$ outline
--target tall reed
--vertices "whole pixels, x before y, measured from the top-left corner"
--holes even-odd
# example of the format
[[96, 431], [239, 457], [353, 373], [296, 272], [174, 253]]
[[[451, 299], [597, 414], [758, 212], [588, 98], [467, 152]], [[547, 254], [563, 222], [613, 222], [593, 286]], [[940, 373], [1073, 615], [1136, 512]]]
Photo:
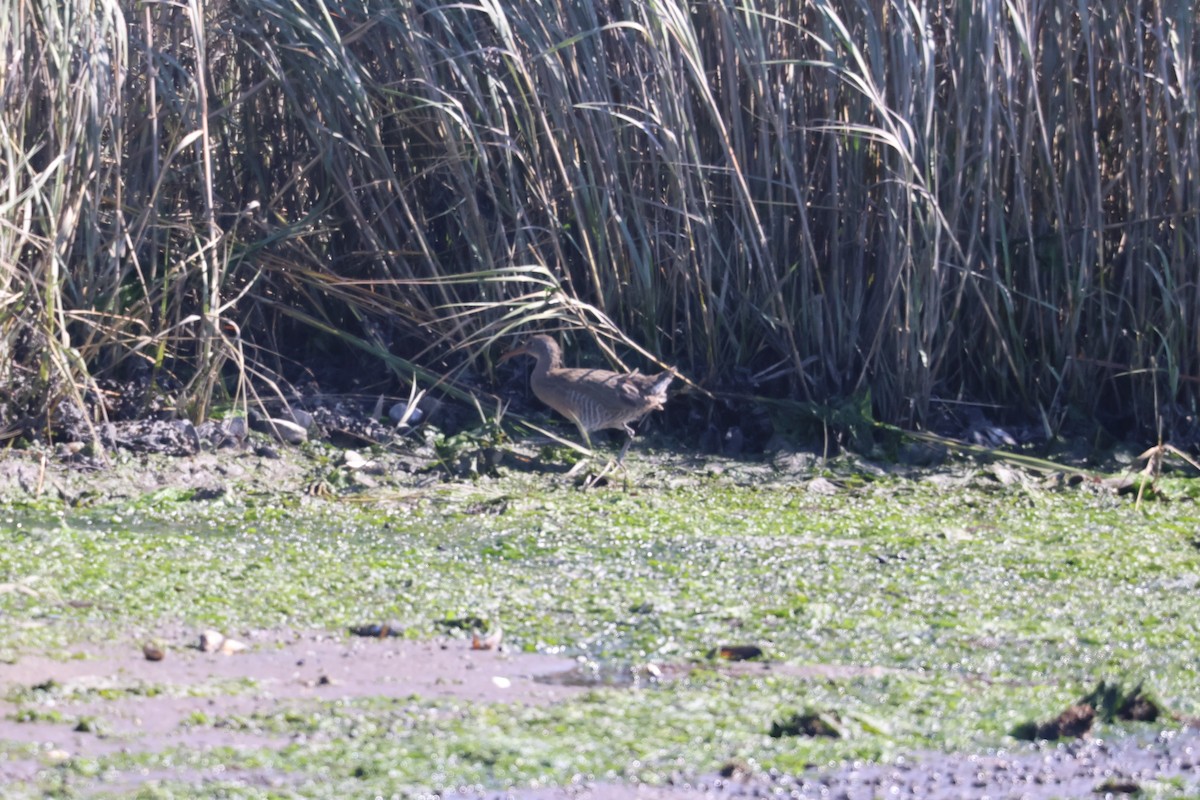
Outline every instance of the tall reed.
[[[1200, 187], [1198, 13], [1188, 4], [981, 2], [858, 0], [510, 2], [451, 4], [387, 0], [167, 2], [0, 0], [2, 182], [0, 186], [0, 382], [53, 397], [79, 396], [92, 380], [139, 364], [184, 378], [183, 409], [200, 416], [218, 393], [235, 391], [228, 372], [243, 344], [261, 377], [292, 374], [320, 348], [355, 346], [364, 360], [446, 373], [480, 360], [497, 337], [532, 326], [586, 328], [679, 364], [698, 383], [742, 392], [820, 400], [868, 393], [880, 418], [915, 425], [959, 401], [986, 403], [1057, 430], [1073, 410], [1125, 425], [1194, 419], [1200, 378]], [[221, 320], [236, 322], [243, 338], [231, 342]]]

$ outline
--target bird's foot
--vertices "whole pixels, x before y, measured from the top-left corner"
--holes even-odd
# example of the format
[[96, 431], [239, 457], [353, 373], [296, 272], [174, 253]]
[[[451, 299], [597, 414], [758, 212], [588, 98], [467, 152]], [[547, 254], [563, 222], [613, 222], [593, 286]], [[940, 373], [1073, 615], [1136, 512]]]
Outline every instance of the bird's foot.
[[581, 480], [576, 482], [578, 486], [585, 490], [608, 484], [608, 476], [618, 469], [629, 475], [619, 458], [615, 460], [610, 459], [600, 471], [594, 474], [588, 475]]

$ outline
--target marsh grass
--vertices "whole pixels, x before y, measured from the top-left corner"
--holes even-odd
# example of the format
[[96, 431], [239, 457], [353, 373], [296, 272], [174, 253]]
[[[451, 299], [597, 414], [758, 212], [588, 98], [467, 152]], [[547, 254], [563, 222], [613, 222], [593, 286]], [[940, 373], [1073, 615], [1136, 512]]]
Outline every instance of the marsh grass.
[[192, 417], [255, 386], [266, 393], [323, 356], [386, 364], [424, 388], [454, 386], [465, 368], [488, 375], [495, 343], [520, 331], [576, 329], [614, 361], [641, 350], [707, 387], [805, 401], [869, 395], [877, 418], [906, 425], [927, 421], [950, 401], [984, 401], [1058, 431], [1073, 412], [1150, 429], [1160, 417], [1180, 431], [1194, 412], [1200, 378], [1198, 256], [1200, 43], [1195, 8], [1108, 2], [1067, 8], [1030, 2], [902, 3], [879, 0], [552, 3], [182, 2], [0, 0], [0, 153], [0, 383], [11, 388], [5, 421], [97, 394], [94, 380], [147, 370]]
[[[76, 796], [138, 774], [200, 785], [191, 770], [212, 766], [266, 770], [308, 797], [357, 797], [413, 785], [505, 787], [569, 783], [580, 773], [633, 782], [715, 771], [733, 755], [790, 774], [844, 760], [926, 757], [932, 752], [1045, 756], [1009, 736], [1022, 722], [1050, 719], [1100, 685], [1092, 700], [1102, 719], [1118, 712], [1094, 734], [1117, 747], [1127, 737], [1164, 741], [1183, 731], [1164, 714], [1152, 727], [1118, 721], [1125, 698], [1142, 694], [1188, 719], [1200, 711], [1200, 609], [1193, 600], [1199, 565], [1191, 481], [1166, 479], [1181, 500], [1138, 510], [1133, 502], [1086, 486], [1045, 491], [1032, 482], [1003, 486], [983, 471], [968, 471], [936, 481], [829, 472], [838, 483], [857, 483], [831, 494], [810, 492], [764, 465], [733, 465], [724, 479], [687, 472], [674, 465], [641, 466], [643, 492], [580, 492], [536, 474], [511, 473], [498, 481], [453, 481], [418, 489], [421, 477], [389, 469], [389, 492], [368, 492], [352, 505], [303, 498], [276, 479], [266, 493], [235, 481], [227, 501], [200, 503], [164, 491], [92, 508], [12, 507], [0, 529], [0, 574], [21, 577], [0, 594], [0, 655], [88, 652], [92, 640], [138, 659], [143, 635], [164, 636], [175, 659], [197, 659], [187, 685], [147, 684], [126, 674], [99, 688], [87, 683], [9, 693], [17, 714], [42, 723], [51, 708], [67, 719], [124, 720], [113, 699], [148, 694], [258, 697], [254, 712], [200, 703], [187, 728], [242, 731], [272, 738], [229, 752], [133, 735], [126, 748], [41, 771], [30, 783], [45, 792], [66, 775]], [[549, 704], [413, 695], [394, 697], [400, 672], [378, 684], [378, 696], [290, 695], [267, 677], [256, 685], [204, 676], [203, 654], [178, 652], [202, 629], [277, 633], [304, 648], [297, 632], [324, 630], [335, 647], [348, 628], [393, 620], [409, 639], [438, 638], [464, 656], [476, 620], [502, 621], [507, 649], [584, 657], [579, 667], [656, 665], [684, 680], [604, 686]], [[774, 723], [810, 709], [837, 714], [847, 737], [769, 736]], [[760, 645], [767, 659], [739, 670], [708, 655], [715, 647]], [[270, 650], [274, 637], [245, 636]], [[325, 672], [319, 657], [305, 669]]]

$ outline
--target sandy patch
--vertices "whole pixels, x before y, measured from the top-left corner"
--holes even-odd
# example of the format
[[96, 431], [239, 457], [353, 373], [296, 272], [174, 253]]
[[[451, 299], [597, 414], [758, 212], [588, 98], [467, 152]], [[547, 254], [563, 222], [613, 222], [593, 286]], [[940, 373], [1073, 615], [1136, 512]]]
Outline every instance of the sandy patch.
[[[265, 632], [238, 637], [251, 647], [234, 655], [205, 653], [190, 647], [171, 647], [164, 661], [147, 661], [137, 641], [70, 648], [67, 659], [30, 654], [0, 668], [0, 741], [38, 745], [44, 752], [57, 751], [56, 756], [97, 756], [116, 751], [143, 752], [181, 746], [202, 749], [226, 746], [256, 748], [282, 745], [267, 737], [186, 723], [194, 714], [209, 719], [266, 712], [306, 701], [322, 702], [365, 697], [452, 697], [474, 702], [549, 703], [582, 691], [576, 687], [537, 680], [574, 667], [574, 660], [551, 656], [470, 649], [470, 642], [459, 640], [415, 642], [394, 639], [348, 638], [326, 634]], [[63, 714], [63, 722], [18, 722], [14, 717], [21, 708]], [[25, 703], [13, 703], [14, 693], [50, 682], [59, 685]], [[0, 763], [0, 776], [22, 771], [17, 762]], [[75, 730], [81, 718], [95, 719], [92, 730]]]

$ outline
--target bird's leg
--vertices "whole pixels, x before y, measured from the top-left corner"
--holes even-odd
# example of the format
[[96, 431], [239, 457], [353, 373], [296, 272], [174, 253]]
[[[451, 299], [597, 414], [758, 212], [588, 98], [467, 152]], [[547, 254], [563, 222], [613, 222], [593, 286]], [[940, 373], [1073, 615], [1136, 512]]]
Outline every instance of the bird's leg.
[[623, 465], [623, 460], [634, 439], [635, 435], [634, 430], [630, 424], [626, 423], [623, 427], [627, 435], [627, 439], [618, 456], [616, 462], [617, 465]]
[[623, 460], [634, 439], [633, 432], [627, 428], [627, 432], [628, 434], [627, 439], [619, 453], [615, 463], [618, 465], [623, 465]]
[[633, 440], [633, 432], [629, 425], [624, 426], [627, 435], [627, 440], [616, 459], [610, 459], [602, 470], [586, 482], [585, 488], [592, 488], [616, 468], [620, 468], [626, 475], [626, 482], [628, 485], [628, 472], [623, 464], [623, 460]]
[[584, 488], [589, 489], [593, 488], [613, 470], [615, 466], [620, 466], [618, 462], [614, 462], [613, 460], [609, 460], [603, 469], [598, 473], [588, 478], [584, 483]]
[[571, 467], [566, 474], [567, 479], [572, 479], [582, 471], [587, 466], [590, 455], [594, 452], [590, 441], [590, 437], [586, 428], [578, 419], [572, 416], [572, 420], [576, 425], [583, 439], [589, 455], [582, 458]]

